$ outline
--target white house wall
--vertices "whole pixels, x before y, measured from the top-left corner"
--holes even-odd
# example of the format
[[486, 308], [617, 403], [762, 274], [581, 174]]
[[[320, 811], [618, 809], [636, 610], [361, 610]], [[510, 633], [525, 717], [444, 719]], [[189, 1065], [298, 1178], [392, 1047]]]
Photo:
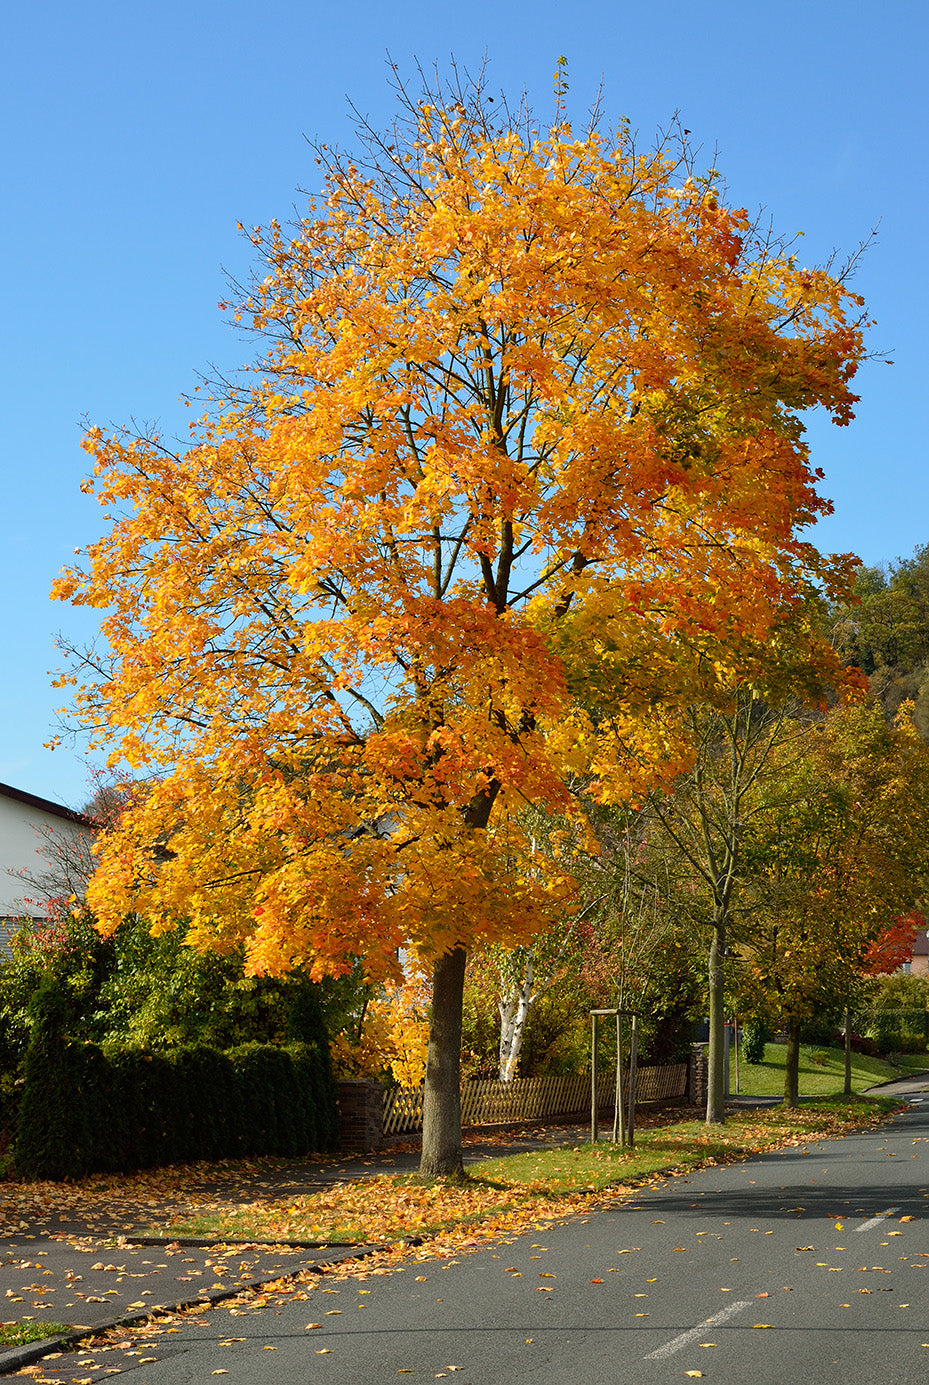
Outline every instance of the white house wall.
[[[52, 869], [46, 853], [48, 847], [47, 833], [52, 832], [59, 838], [64, 836], [90, 838], [89, 828], [36, 806], [24, 803], [0, 793], [0, 917], [45, 916], [45, 911], [34, 887], [26, 884], [19, 871], [34, 879], [44, 877]], [[26, 896], [34, 902], [24, 903]]]

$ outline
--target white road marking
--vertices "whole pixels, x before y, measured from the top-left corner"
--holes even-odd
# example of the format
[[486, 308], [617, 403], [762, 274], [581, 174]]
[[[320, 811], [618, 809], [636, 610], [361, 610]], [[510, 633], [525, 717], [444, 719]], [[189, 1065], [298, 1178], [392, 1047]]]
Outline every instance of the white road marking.
[[899, 1211], [899, 1207], [890, 1207], [884, 1212], [866, 1221], [855, 1229], [858, 1232], [866, 1231], [879, 1224], [887, 1218]]
[[696, 1339], [705, 1335], [708, 1328], [719, 1326], [749, 1306], [751, 1301], [734, 1301], [725, 1308], [696, 1327], [680, 1335], [647, 1355], [644, 1359], [663, 1359], [669, 1357]]

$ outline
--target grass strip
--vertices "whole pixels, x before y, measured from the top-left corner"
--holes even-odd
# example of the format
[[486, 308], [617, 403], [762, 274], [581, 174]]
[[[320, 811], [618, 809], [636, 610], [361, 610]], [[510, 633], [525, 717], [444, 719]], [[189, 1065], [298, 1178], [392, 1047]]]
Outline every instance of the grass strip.
[[0, 1324], [0, 1347], [12, 1347], [61, 1336], [71, 1331], [69, 1326], [54, 1322], [44, 1321], [22, 1321], [17, 1323]]
[[651, 1179], [791, 1145], [840, 1136], [852, 1130], [877, 1124], [896, 1102], [838, 1097], [789, 1110], [783, 1107], [733, 1112], [722, 1127], [690, 1119], [638, 1131], [634, 1151], [605, 1143], [564, 1146], [481, 1161], [470, 1166], [466, 1180], [426, 1182], [410, 1175], [384, 1175], [333, 1184], [316, 1193], [282, 1201], [211, 1210], [201, 1216], [172, 1220], [161, 1233], [261, 1241], [312, 1240], [350, 1242], [369, 1245], [452, 1231], [468, 1234], [517, 1230], [542, 1218], [568, 1215], [588, 1203], [592, 1192], [615, 1200]]

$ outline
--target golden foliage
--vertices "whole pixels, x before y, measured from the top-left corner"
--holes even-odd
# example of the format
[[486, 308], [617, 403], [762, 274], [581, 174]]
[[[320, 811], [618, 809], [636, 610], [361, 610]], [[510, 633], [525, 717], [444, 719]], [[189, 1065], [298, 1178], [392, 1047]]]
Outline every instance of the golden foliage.
[[399, 980], [398, 949], [412, 946], [425, 957], [482, 942], [526, 940], [561, 912], [576, 890], [569, 862], [535, 863], [518, 810], [525, 801], [570, 814], [578, 775], [606, 800], [631, 800], [689, 763], [678, 711], [734, 673], [762, 683], [773, 675], [779, 641], [821, 671], [836, 664], [801, 617], [806, 596], [844, 581], [848, 563], [823, 560], [793, 532], [829, 506], [817, 494], [798, 415], [816, 404], [844, 424], [855, 401], [848, 384], [862, 355], [859, 300], [826, 272], [801, 269], [667, 148], [641, 155], [626, 134], [494, 118], [479, 92], [409, 105], [410, 126], [354, 163], [323, 151], [325, 188], [296, 226], [254, 233], [267, 273], [242, 310], [270, 347], [244, 385], [228, 384], [179, 452], [153, 437], [87, 434], [107, 532], [56, 585], [55, 596], [101, 609], [107, 655], [74, 676], [77, 711], [112, 758], [149, 783], [101, 843], [88, 901], [106, 930], [135, 909], [161, 928], [187, 918], [192, 940], [220, 947], [244, 940], [252, 972], [337, 973], [361, 955], [372, 978]]

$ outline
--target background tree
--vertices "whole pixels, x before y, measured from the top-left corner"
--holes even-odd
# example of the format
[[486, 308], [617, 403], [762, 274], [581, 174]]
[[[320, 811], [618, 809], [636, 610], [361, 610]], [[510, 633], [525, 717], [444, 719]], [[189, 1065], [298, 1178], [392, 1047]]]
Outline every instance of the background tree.
[[[88, 435], [107, 532], [57, 585], [57, 596], [108, 610], [97, 662], [75, 671], [77, 712], [112, 754], [152, 783], [104, 840], [87, 897], [106, 930], [134, 909], [162, 929], [188, 918], [192, 941], [244, 946], [251, 972], [339, 973], [360, 956], [372, 980], [397, 975], [401, 945], [431, 960], [433, 988], [424, 1111], [423, 1172], [444, 1175], [461, 1170], [458, 1084], [463, 982], [468, 947], [526, 941], [573, 903], [577, 887], [565, 861], [541, 876], [519, 815], [524, 801], [573, 815], [569, 781], [581, 768], [604, 800], [631, 801], [687, 764], [676, 709], [692, 704], [706, 666], [742, 664], [744, 641], [761, 642], [803, 591], [842, 586], [846, 564], [827, 562], [793, 535], [820, 511], [799, 413], [820, 404], [840, 425], [851, 417], [850, 380], [862, 355], [859, 300], [826, 271], [804, 269], [735, 207], [722, 206], [716, 173], [694, 177], [685, 148], [638, 151], [625, 128], [571, 130], [559, 100], [550, 128], [458, 77], [416, 99], [400, 89], [398, 122], [384, 136], [361, 123], [355, 157], [320, 146], [322, 193], [296, 225], [252, 234], [263, 263], [239, 310], [266, 344], [253, 374], [219, 385], [187, 448], [173, 449], [157, 436]], [[596, 688], [596, 716], [575, 700], [579, 685]]]
[[845, 658], [867, 676], [872, 692], [880, 701], [890, 722], [904, 701], [914, 702], [914, 722], [924, 739], [929, 739], [929, 544], [917, 548], [912, 558], [899, 560], [884, 567], [860, 568], [855, 580], [852, 602], [840, 605], [831, 614], [836, 643]]
[[755, 818], [745, 844], [746, 868], [752, 878], [754, 910], [745, 931], [741, 977], [751, 1010], [775, 1014], [786, 1027], [785, 1102], [797, 1105], [800, 1028], [823, 1010], [843, 1008], [859, 989], [862, 977], [894, 957], [896, 917], [913, 907], [925, 890], [929, 863], [924, 826], [929, 803], [929, 751], [905, 716], [888, 728], [880, 707], [869, 703], [837, 708], [805, 729], [802, 758], [792, 749], [787, 762], [775, 746], [777, 796], [773, 811]]
[[[797, 706], [772, 706], [757, 695], [756, 688], [743, 685], [731, 689], [728, 706], [691, 708], [689, 718], [697, 753], [694, 768], [682, 775], [668, 792], [653, 794], [647, 809], [665, 849], [657, 854], [660, 870], [675, 870], [677, 909], [699, 936], [708, 937], [709, 1076], [706, 1115], [707, 1123], [722, 1123], [725, 1118], [724, 1024], [726, 987], [725, 960], [736, 922], [753, 907], [747, 879], [753, 867], [745, 860], [746, 837], [759, 818], [765, 818], [779, 801], [778, 771], [800, 754], [802, 723], [796, 719]], [[654, 870], [655, 856], [644, 868]]]

